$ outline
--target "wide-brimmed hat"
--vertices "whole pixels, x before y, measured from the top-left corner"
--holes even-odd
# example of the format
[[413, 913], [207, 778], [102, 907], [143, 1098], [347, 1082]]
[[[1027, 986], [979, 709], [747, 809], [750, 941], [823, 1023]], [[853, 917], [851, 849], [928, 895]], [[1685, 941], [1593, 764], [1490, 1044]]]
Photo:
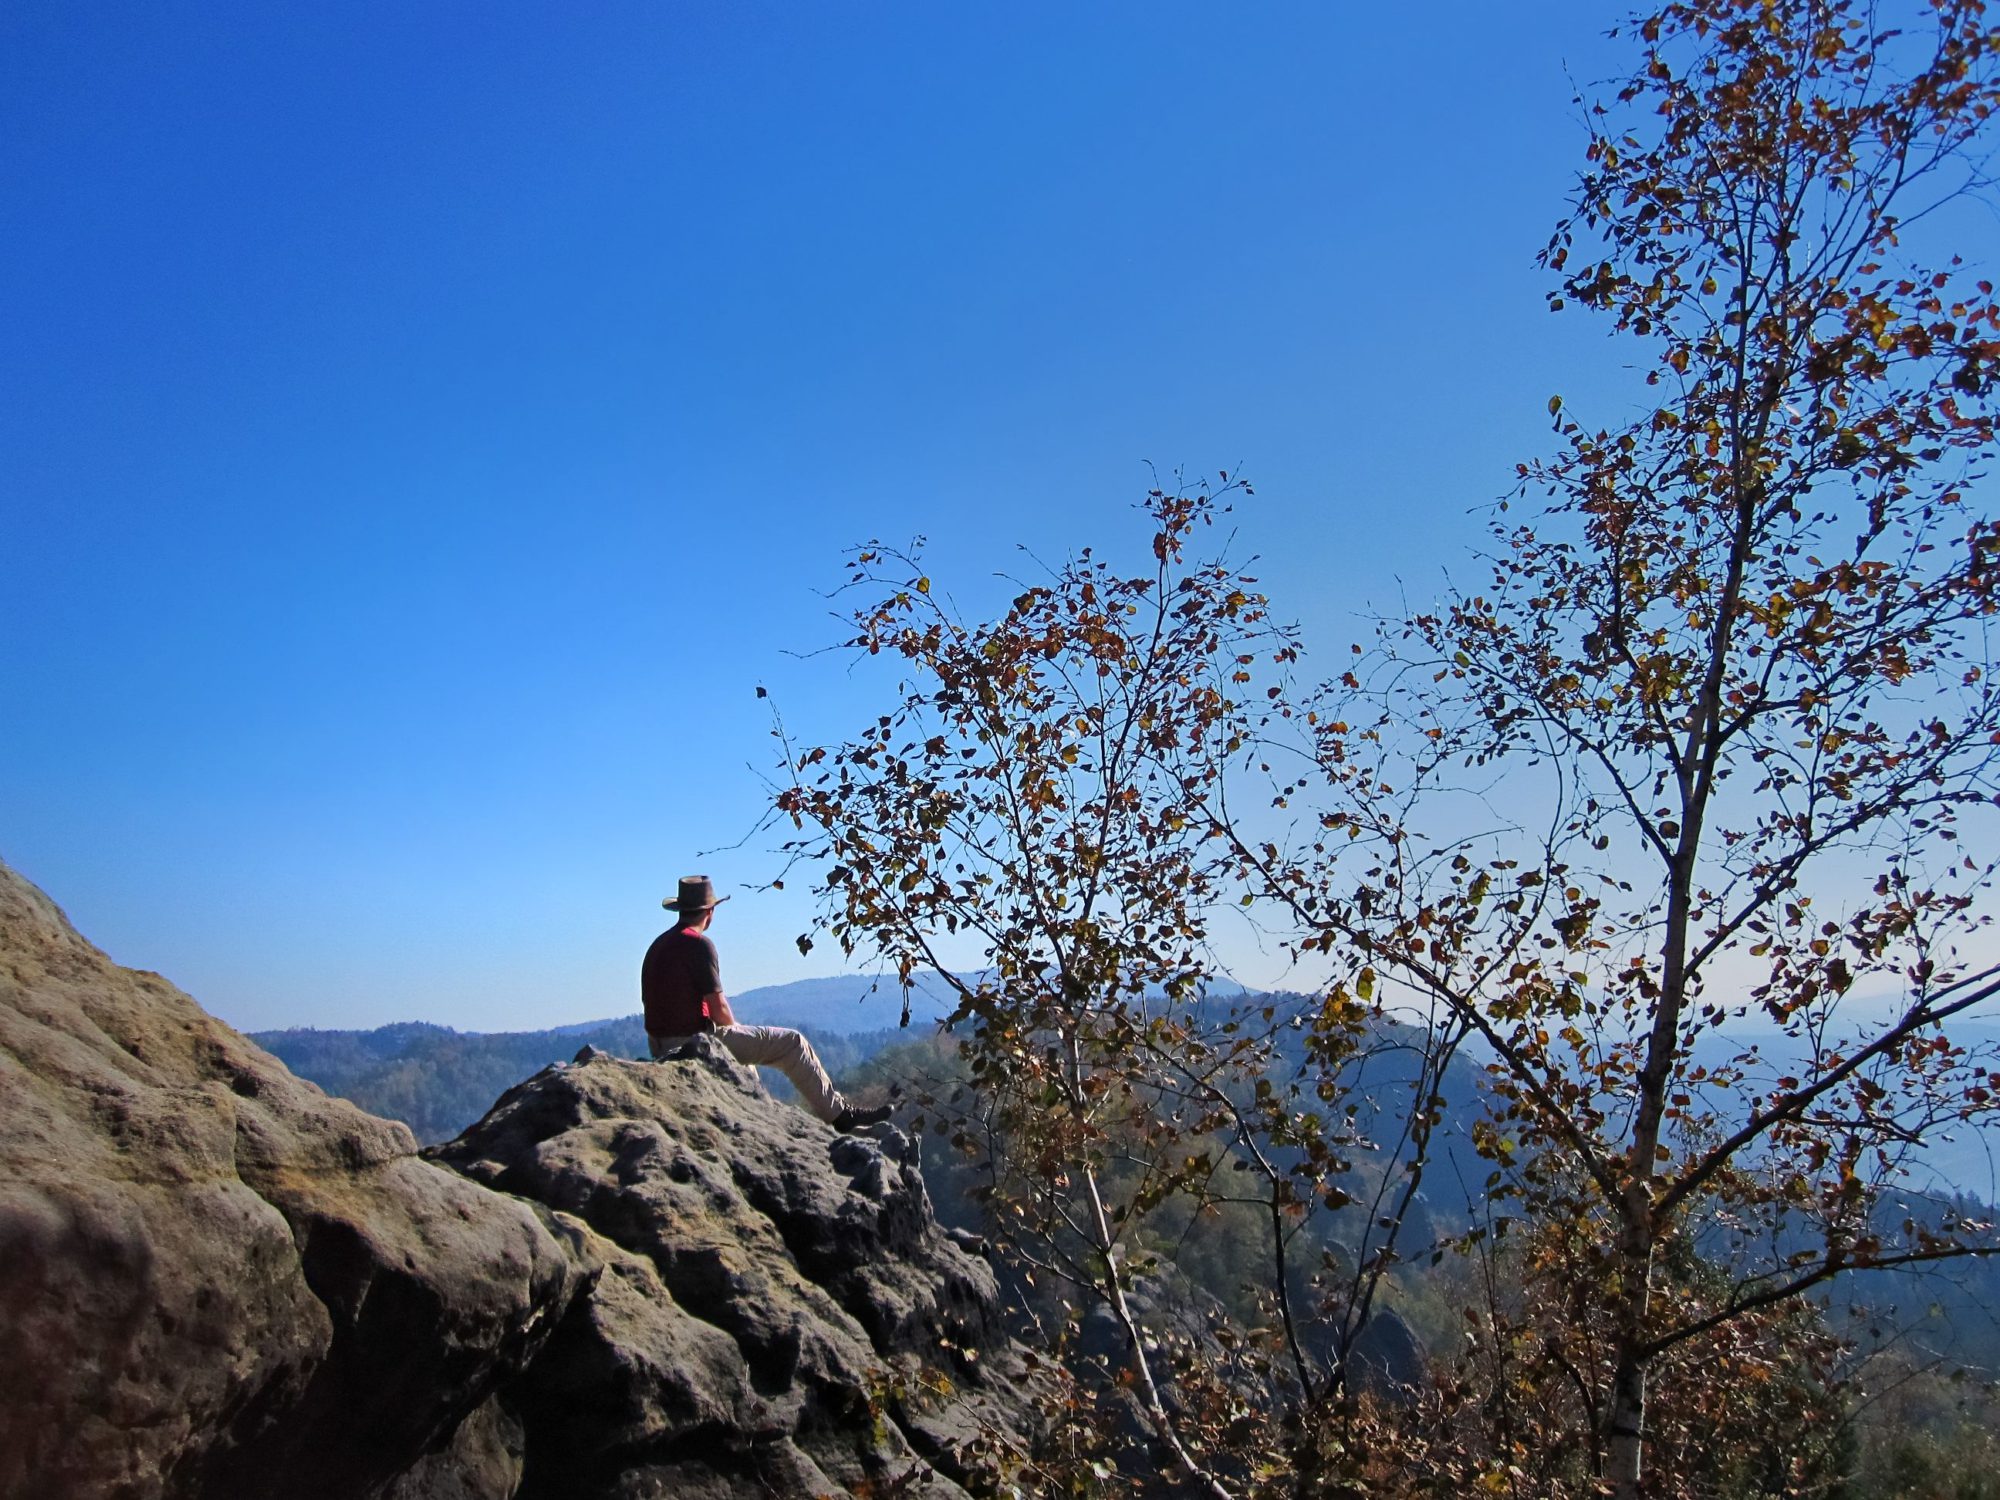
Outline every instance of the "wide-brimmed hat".
[[731, 898], [727, 896], [716, 897], [710, 876], [701, 875], [680, 878], [677, 897], [663, 900], [662, 904], [666, 909], [682, 913], [695, 912], [711, 908]]

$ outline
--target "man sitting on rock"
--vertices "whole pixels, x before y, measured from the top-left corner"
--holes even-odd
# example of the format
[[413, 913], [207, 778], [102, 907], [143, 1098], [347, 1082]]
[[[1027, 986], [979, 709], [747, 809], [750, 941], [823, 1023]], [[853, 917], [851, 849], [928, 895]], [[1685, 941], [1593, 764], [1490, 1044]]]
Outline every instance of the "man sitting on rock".
[[740, 1063], [777, 1068], [791, 1081], [810, 1111], [842, 1132], [886, 1121], [892, 1107], [854, 1108], [839, 1095], [807, 1038], [792, 1028], [738, 1024], [721, 989], [717, 949], [706, 933], [719, 902], [708, 876], [682, 877], [676, 897], [662, 902], [679, 920], [651, 944], [644, 958], [641, 977], [644, 1018], [652, 1058], [669, 1058], [697, 1034], [711, 1034]]

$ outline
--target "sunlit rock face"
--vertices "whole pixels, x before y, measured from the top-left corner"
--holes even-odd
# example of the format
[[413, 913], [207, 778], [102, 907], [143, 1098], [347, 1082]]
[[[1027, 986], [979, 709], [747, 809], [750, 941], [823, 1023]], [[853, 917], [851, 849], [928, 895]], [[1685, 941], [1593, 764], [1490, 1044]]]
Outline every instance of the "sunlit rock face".
[[416, 1156], [409, 1131], [322, 1095], [156, 975], [121, 969], [81, 938], [42, 893], [0, 867], [0, 1487], [2, 1495], [358, 1495], [374, 1492], [436, 1444], [537, 1353], [582, 1285], [582, 1272], [530, 1205], [492, 1193]]
[[157, 976], [119, 968], [78, 935], [45, 895], [0, 865], [0, 1496], [395, 1498], [399, 1500], [488, 1500], [541, 1496], [957, 1494], [971, 1444], [1020, 1440], [1019, 1352], [999, 1331], [993, 1275], [937, 1228], [904, 1138], [845, 1138], [765, 1094], [751, 1072], [706, 1051], [661, 1065], [595, 1058], [537, 1074], [457, 1142], [419, 1156], [407, 1129], [326, 1097]]

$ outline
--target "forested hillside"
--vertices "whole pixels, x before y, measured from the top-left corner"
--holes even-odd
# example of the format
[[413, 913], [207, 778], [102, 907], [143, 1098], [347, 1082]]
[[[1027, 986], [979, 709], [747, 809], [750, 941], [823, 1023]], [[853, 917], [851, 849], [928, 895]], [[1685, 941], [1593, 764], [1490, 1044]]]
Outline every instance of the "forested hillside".
[[[406, 1122], [426, 1145], [448, 1140], [478, 1120], [511, 1086], [588, 1045], [616, 1056], [644, 1057], [645, 1035], [637, 1015], [530, 1032], [473, 1034], [418, 1021], [366, 1031], [295, 1029], [253, 1036], [302, 1077], [375, 1113]], [[979, 1234], [988, 1230], [985, 1188], [994, 1172], [983, 1141], [953, 1114], [969, 1097], [955, 1043], [930, 1027], [839, 1032], [790, 1014], [786, 1022], [800, 1021], [838, 1082], [854, 1090], [901, 1084], [934, 1136], [923, 1166], [942, 1221]], [[1472, 1124], [1482, 1111], [1479, 1062], [1463, 1057], [1446, 1070], [1439, 1092], [1441, 1115], [1423, 1185], [1407, 1210], [1396, 1252], [1408, 1267], [1395, 1276], [1390, 1302], [1440, 1354], [1458, 1332], [1442, 1289], [1454, 1270], [1431, 1257], [1489, 1220], [1484, 1190], [1488, 1169], [1473, 1145]], [[1849, 1273], [1825, 1300], [1835, 1328], [1866, 1346], [1904, 1346], [1985, 1369], [2000, 1349], [2000, 1264], [1976, 1258], [1900, 1274]], [[1413, 1076], [1395, 1022], [1384, 1022], [1353, 1082], [1363, 1147], [1341, 1180], [1352, 1202], [1339, 1213], [1315, 1212], [1305, 1218], [1300, 1292], [1331, 1266], [1351, 1268], [1378, 1243], [1383, 1194], [1409, 1144], [1401, 1126]], [[1240, 1315], [1254, 1313], [1253, 1290], [1265, 1284], [1260, 1235], [1249, 1209], [1227, 1206], [1166, 1215], [1148, 1241], [1174, 1267]], [[744, 994], [746, 1012], [871, 1014], [861, 981], [834, 978]], [[1877, 1211], [1886, 1233], [1908, 1218], [1931, 1222], [1946, 1213], [1985, 1214], [1983, 1193], [1952, 1194], [1920, 1162], [1910, 1188], [1885, 1196]], [[1302, 996], [1243, 996], [1233, 1003], [1296, 1006]], [[764, 1069], [764, 1084], [781, 1099], [792, 1094], [782, 1075]], [[1280, 1049], [1281, 1069], [1300, 1064], [1295, 1043]], [[1217, 1171], [1231, 1171], [1236, 1160], [1221, 1148]], [[1725, 1236], [1717, 1235], [1712, 1253], [1727, 1254]]]
[[[1341, 1305], [1361, 1282], [1364, 1265], [1387, 1252], [1395, 1262], [1379, 1284], [1370, 1329], [1352, 1344], [1352, 1357], [1404, 1369], [1413, 1356], [1442, 1369], [1470, 1357], [1462, 1306], [1505, 1294], [1523, 1247], [1505, 1229], [1506, 1211], [1485, 1199], [1489, 1167], [1475, 1147], [1474, 1123], [1485, 1113], [1484, 1060], [1468, 1053], [1443, 1070], [1434, 1100], [1439, 1113], [1422, 1187], [1403, 1208], [1393, 1244], [1382, 1233], [1410, 1152], [1405, 1118], [1415, 1078], [1413, 1036], [1381, 1017], [1351, 1076], [1355, 1147], [1338, 1181], [1344, 1202], [1301, 1209], [1291, 1243], [1289, 1281], [1309, 1355], [1334, 1360], [1340, 1323], [1304, 1311]], [[1851, 1407], [1838, 1459], [1856, 1476], [1853, 1497], [1955, 1494], [1923, 1485], [1976, 1471], [1994, 1443], [1995, 1414], [1989, 1392], [2000, 1342], [2000, 1262], [1960, 1258], [1920, 1272], [1852, 1273], [1837, 1279], [1804, 1317], [1827, 1339], [1820, 1377], [1837, 1381]], [[421, 1022], [362, 1032], [287, 1030], [255, 1038], [301, 1075], [377, 1113], [406, 1121], [426, 1143], [448, 1140], [480, 1118], [504, 1090], [587, 1045], [618, 1056], [644, 1056], [644, 1030], [635, 1016], [524, 1033], [463, 1033]], [[861, 1091], [895, 1083], [906, 1091], [900, 1123], [922, 1127], [922, 1170], [941, 1222], [977, 1235], [993, 1234], [994, 1187], [1011, 1168], [980, 1129], [958, 1042], [927, 1027], [846, 1033], [806, 1026], [842, 1086]], [[1261, 1207], [1218, 1193], [1204, 1205], [1185, 1195], [1160, 1207], [1133, 1246], [1156, 1267], [1143, 1286], [1147, 1318], [1245, 1330], [1271, 1317], [1268, 1228]], [[1901, 1223], [1988, 1212], [1977, 1199], [1907, 1190], [1885, 1194], [1876, 1210], [1884, 1235], [1898, 1232]], [[1008, 1278], [1016, 1304], [1050, 1328], [1073, 1312], [1063, 1285], [1013, 1266]], [[1298, 1009], [1306, 997], [1235, 994], [1209, 1003], [1213, 1025], [1268, 1004], [1279, 1012]], [[841, 1014], [866, 1012], [849, 983], [822, 981], [788, 990]], [[1196, 1145], [1214, 1153], [1214, 1180], [1226, 1184], [1250, 1164], [1221, 1136]], [[1282, 1032], [1272, 1079], [1279, 1086], [1304, 1063], [1300, 1043]], [[742, 996], [745, 1011], [777, 1017], [773, 991]], [[1702, 1251], [1720, 1264], [1733, 1252], [1721, 1227]], [[1088, 1350], [1108, 1336], [1085, 1318], [1073, 1336]], [[782, 1098], [789, 1085], [767, 1069], [763, 1081]]]
[[[253, 1039], [284, 1061], [294, 1072], [376, 1114], [405, 1121], [426, 1145], [448, 1140], [482, 1117], [502, 1092], [551, 1063], [568, 1060], [586, 1045], [620, 1057], [644, 1057], [647, 1049], [641, 1018], [635, 1015], [529, 1032], [468, 1033], [422, 1022], [399, 1023], [363, 1032], [299, 1028], [253, 1034]], [[733, 1002], [758, 1023], [795, 1025], [809, 1035], [835, 1077], [910, 1033], [894, 1027], [901, 997], [864, 978], [844, 977], [745, 992]], [[764, 1078], [774, 1093], [788, 1098], [791, 1088], [779, 1074], [766, 1070]], [[839, 1023], [857, 1019], [882, 1022], [882, 1027], [843, 1029]], [[936, 1004], [918, 992], [927, 1017], [936, 1014]]]

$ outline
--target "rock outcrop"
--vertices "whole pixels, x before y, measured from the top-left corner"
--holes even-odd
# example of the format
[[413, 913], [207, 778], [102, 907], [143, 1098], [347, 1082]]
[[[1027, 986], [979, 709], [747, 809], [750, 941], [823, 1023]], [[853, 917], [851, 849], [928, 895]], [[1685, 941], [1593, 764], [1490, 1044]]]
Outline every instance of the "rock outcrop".
[[844, 1138], [764, 1094], [754, 1075], [718, 1054], [660, 1065], [597, 1057], [537, 1074], [457, 1142], [420, 1156], [407, 1129], [325, 1096], [155, 975], [121, 969], [81, 938], [40, 892], [0, 865], [0, 1496], [492, 1500], [549, 1496], [955, 1494], [977, 1444], [1021, 1441], [1020, 1354], [999, 1331], [992, 1273], [938, 1229], [904, 1139]]
[[356, 1495], [373, 1493], [442, 1441], [541, 1348], [584, 1278], [535, 1211], [418, 1158], [406, 1127], [370, 1117], [302, 1082], [156, 975], [120, 969], [82, 939], [42, 894], [0, 866], [0, 1494], [25, 1496]]
[[651, 1064], [588, 1054], [512, 1089], [482, 1122], [430, 1155], [490, 1187], [542, 1205], [593, 1283], [504, 1401], [520, 1416], [526, 1459], [522, 1496], [958, 1494], [968, 1438], [1021, 1430], [1019, 1354], [998, 1325], [995, 1275], [936, 1225], [911, 1142], [891, 1128], [877, 1139], [839, 1136], [795, 1107], [772, 1102], [753, 1073], [703, 1042], [678, 1061]]

